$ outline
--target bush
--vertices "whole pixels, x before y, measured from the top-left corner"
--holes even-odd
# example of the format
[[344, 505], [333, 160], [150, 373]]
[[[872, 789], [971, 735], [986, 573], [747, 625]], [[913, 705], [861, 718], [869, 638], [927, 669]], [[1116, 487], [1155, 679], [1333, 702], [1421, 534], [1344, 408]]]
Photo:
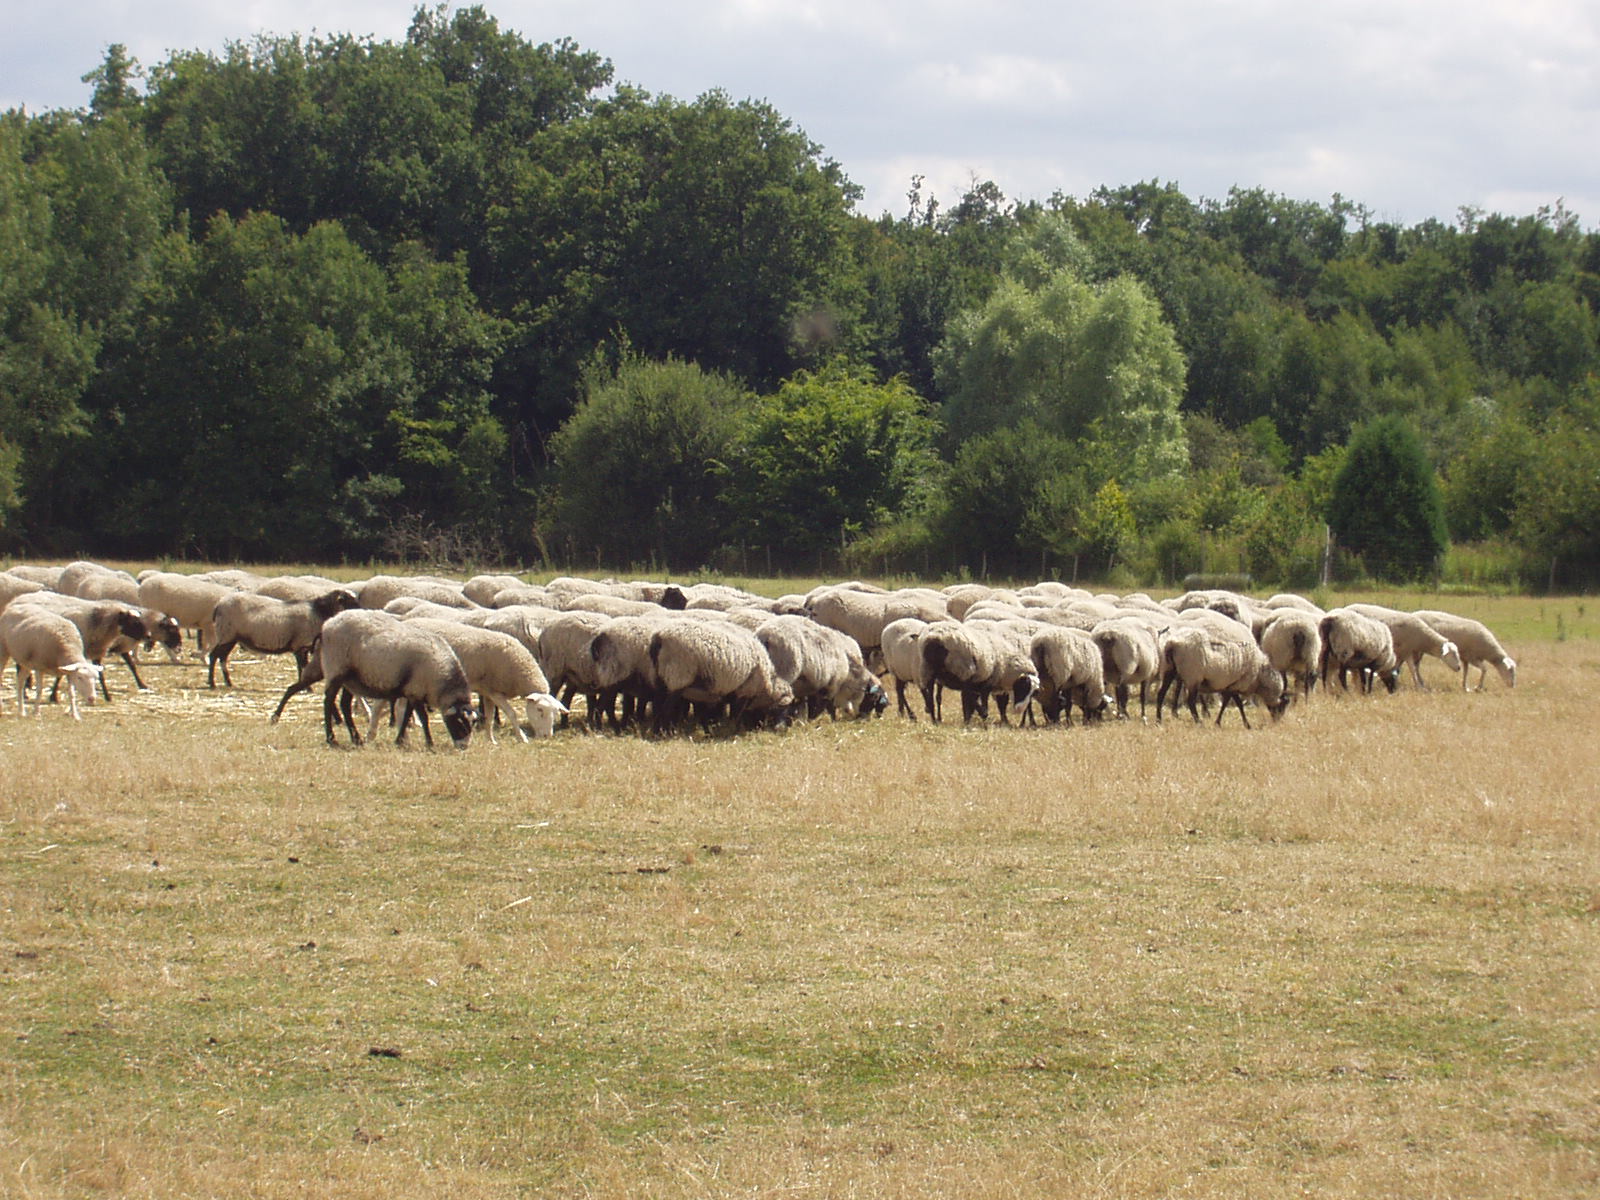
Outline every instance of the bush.
[[1327, 519], [1342, 548], [1361, 556], [1366, 568], [1382, 579], [1415, 580], [1433, 573], [1447, 545], [1443, 506], [1434, 472], [1414, 431], [1400, 418], [1389, 417], [1377, 420], [1358, 430], [1350, 442], [1345, 460], [1334, 478]]

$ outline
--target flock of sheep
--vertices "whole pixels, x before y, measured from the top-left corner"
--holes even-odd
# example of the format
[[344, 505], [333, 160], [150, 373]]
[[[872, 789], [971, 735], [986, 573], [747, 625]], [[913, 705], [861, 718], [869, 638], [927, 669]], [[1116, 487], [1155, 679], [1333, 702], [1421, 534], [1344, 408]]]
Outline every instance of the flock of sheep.
[[1098, 719], [1112, 709], [1125, 718], [1136, 689], [1141, 716], [1185, 703], [1195, 720], [1213, 695], [1220, 700], [1219, 724], [1232, 703], [1248, 726], [1247, 700], [1279, 716], [1295, 694], [1309, 697], [1315, 685], [1395, 690], [1406, 668], [1421, 687], [1421, 658], [1436, 656], [1468, 686], [1473, 666], [1481, 689], [1491, 666], [1513, 687], [1517, 665], [1482, 623], [1440, 611], [1407, 612], [1360, 603], [1327, 611], [1292, 593], [1258, 601], [1229, 591], [1193, 591], [1160, 603], [1144, 594], [1098, 595], [1054, 581], [1012, 590], [977, 584], [888, 590], [854, 581], [773, 599], [721, 585], [597, 581], [567, 577], [537, 587], [512, 575], [377, 577], [348, 584], [317, 576], [264, 577], [243, 571], [126, 574], [88, 561], [62, 567], [14, 566], [0, 574], [0, 670], [15, 661], [17, 709], [25, 713], [30, 678], [41, 710], [47, 681], [66, 682], [70, 716], [106, 687], [103, 660], [116, 654], [140, 686], [136, 653], [159, 645], [177, 662], [189, 631], [208, 660], [208, 686], [233, 686], [228, 660], [235, 647], [296, 658], [297, 675], [271, 717], [276, 721], [292, 698], [322, 682], [325, 737], [333, 745], [339, 724], [359, 743], [354, 701], [369, 706], [368, 740], [387, 711], [403, 738], [414, 715], [431, 746], [430, 712], [461, 747], [481, 725], [492, 741], [500, 721], [522, 739], [551, 735], [582, 695], [584, 727], [666, 732], [692, 728], [777, 726], [822, 714], [865, 716], [885, 711], [892, 684], [899, 714], [917, 719], [906, 689], [915, 688], [927, 718], [939, 722], [946, 690], [958, 694], [963, 721], [1016, 711], [1023, 723]]

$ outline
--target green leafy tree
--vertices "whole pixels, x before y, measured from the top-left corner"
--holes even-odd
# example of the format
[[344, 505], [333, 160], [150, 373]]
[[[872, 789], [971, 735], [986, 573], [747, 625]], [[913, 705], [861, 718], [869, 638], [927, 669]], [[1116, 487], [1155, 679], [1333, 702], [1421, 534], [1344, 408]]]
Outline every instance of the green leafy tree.
[[1512, 520], [1512, 533], [1526, 548], [1547, 557], [1576, 560], [1590, 565], [1600, 561], [1600, 392], [1593, 384], [1575, 401], [1574, 410], [1558, 414], [1549, 421], [1518, 488], [1516, 508]]
[[1407, 422], [1393, 417], [1380, 419], [1361, 428], [1351, 440], [1344, 462], [1335, 478], [1327, 514], [1329, 524], [1341, 547], [1361, 556], [1368, 570], [1381, 578], [1416, 579], [1433, 570], [1448, 544], [1442, 502], [1433, 469], [1416, 435]]
[[1113, 474], [1130, 478], [1177, 473], [1185, 466], [1186, 453], [1178, 409], [1184, 380], [1184, 360], [1157, 303], [1137, 281], [1125, 275], [1097, 288], [1082, 282], [1070, 268], [1054, 272], [1035, 289], [1016, 279], [1005, 279], [982, 307], [957, 317], [939, 354], [940, 374], [948, 396], [944, 416], [957, 440], [1030, 420], [1061, 438], [1095, 440], [1106, 448]]
[[551, 439], [554, 486], [554, 526], [541, 534], [574, 562], [591, 558], [620, 567], [649, 562], [686, 569], [704, 564], [729, 535], [733, 522], [721, 495], [727, 463], [750, 399], [734, 381], [680, 360], [650, 361], [630, 351], [612, 368], [598, 361], [590, 365], [583, 402]]
[[729, 465], [728, 497], [743, 535], [758, 545], [773, 547], [782, 561], [798, 564], [821, 550], [836, 547], [924, 501], [927, 482], [938, 468], [933, 447], [937, 427], [923, 403], [901, 379], [878, 385], [864, 372], [840, 364], [792, 376], [774, 395], [757, 401], [747, 416]]

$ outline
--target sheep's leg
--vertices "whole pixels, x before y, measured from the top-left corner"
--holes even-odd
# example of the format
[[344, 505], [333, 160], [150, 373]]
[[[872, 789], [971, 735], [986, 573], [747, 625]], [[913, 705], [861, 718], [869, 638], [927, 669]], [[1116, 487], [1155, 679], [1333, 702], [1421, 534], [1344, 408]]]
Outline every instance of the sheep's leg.
[[[363, 740], [356, 725], [352, 712], [354, 694], [346, 687], [339, 699], [341, 714], [353, 745], [361, 745]], [[380, 710], [375, 708], [371, 710], [371, 723], [366, 740], [373, 740]]]
[[[127, 667], [134, 680], [138, 690], [149, 690], [147, 685], [143, 682], [138, 672], [136, 664], [130, 653], [123, 651], [118, 654]], [[103, 672], [101, 678], [102, 689], [104, 689], [104, 677]], [[110, 699], [108, 691], [105, 696], [108, 703]]]
[[208, 679], [208, 687], [215, 687], [215, 673], [219, 662], [222, 668], [225, 685], [231, 687], [231, 677], [228, 667], [228, 659], [237, 641], [229, 641], [213, 646], [209, 656]]

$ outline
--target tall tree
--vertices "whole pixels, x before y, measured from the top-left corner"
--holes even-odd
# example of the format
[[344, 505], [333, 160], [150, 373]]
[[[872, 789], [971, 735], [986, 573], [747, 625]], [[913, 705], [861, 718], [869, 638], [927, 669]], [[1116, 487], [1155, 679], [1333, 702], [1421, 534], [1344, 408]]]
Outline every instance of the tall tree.
[[1389, 417], [1373, 421], [1356, 432], [1334, 482], [1327, 515], [1331, 529], [1342, 547], [1361, 556], [1367, 569], [1378, 577], [1399, 580], [1420, 578], [1434, 570], [1448, 545], [1442, 501], [1434, 472], [1413, 429], [1400, 418]]

